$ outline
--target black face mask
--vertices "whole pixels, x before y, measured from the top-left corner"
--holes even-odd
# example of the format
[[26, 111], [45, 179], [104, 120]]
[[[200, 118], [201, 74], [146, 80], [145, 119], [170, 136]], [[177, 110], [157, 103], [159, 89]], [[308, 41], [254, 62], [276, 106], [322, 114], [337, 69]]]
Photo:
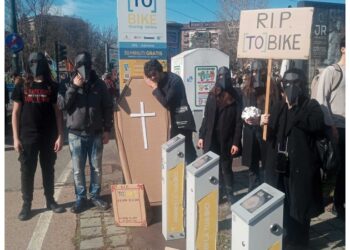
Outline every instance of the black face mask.
[[220, 87], [224, 90], [226, 90], [230, 88], [232, 88], [232, 84], [229, 69], [226, 67], [221, 67], [218, 72], [218, 75], [216, 81], [216, 86]]
[[85, 82], [88, 82], [89, 80], [92, 63], [91, 62], [91, 57], [88, 53], [84, 52], [76, 56], [75, 60], [75, 64], [74, 69], [81, 75]]
[[32, 74], [35, 77], [44, 75], [48, 68], [47, 61], [43, 53], [39, 52], [35, 52], [31, 53], [28, 60], [29, 62], [29, 67]]
[[286, 73], [283, 79], [282, 80], [282, 88], [290, 105], [296, 104], [297, 100], [298, 102], [298, 98], [302, 93], [301, 84], [302, 84], [298, 74], [294, 73]]
[[261, 81], [260, 76], [260, 71], [257, 71], [253, 77], [252, 75], [253, 79], [253, 87], [256, 88], [257, 88], [264, 85]]
[[254, 76], [252, 73], [253, 81], [253, 87], [255, 88], [259, 87], [263, 87], [264, 86], [264, 82], [261, 81], [261, 69], [262, 67], [260, 62], [256, 61], [254, 61], [251, 66], [251, 71], [255, 73]]

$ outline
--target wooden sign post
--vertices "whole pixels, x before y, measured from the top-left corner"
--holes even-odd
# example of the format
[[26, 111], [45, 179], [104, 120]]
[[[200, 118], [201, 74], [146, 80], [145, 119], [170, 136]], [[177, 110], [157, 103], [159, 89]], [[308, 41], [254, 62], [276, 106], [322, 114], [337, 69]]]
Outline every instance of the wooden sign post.
[[[265, 103], [265, 109], [264, 107], [265, 114], [269, 114], [270, 98], [271, 80], [272, 63], [272, 59], [269, 59], [268, 61], [267, 78], [266, 86]], [[263, 130], [263, 140], [266, 141], [267, 137], [267, 125], [264, 125]]]
[[[309, 7], [305, 8], [268, 9], [257, 10], [241, 11], [239, 37], [237, 52], [237, 58], [268, 59], [268, 74], [266, 88], [266, 94], [265, 113], [268, 114], [269, 108], [270, 94], [272, 59], [296, 59], [307, 60], [309, 56], [312, 19], [313, 13], [313, 8]], [[267, 126], [264, 127], [264, 139], [266, 139]]]

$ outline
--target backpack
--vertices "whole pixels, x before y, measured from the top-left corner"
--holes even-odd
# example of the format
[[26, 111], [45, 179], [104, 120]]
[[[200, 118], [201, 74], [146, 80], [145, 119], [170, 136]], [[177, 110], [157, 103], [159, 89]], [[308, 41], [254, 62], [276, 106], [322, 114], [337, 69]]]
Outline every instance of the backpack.
[[[316, 99], [317, 91], [319, 82], [319, 78], [321, 74], [321, 72], [317, 73], [312, 80], [311, 85], [311, 99]], [[340, 74], [337, 74], [337, 76], [338, 80], [336, 85], [331, 89], [331, 93], [332, 92], [337, 89], [341, 82], [343, 77], [343, 72], [341, 68], [338, 64], [333, 64], [332, 66], [334, 67], [335, 71], [336, 71]]]
[[324, 174], [325, 173], [333, 173], [337, 171], [339, 163], [339, 156], [337, 151], [337, 146], [330, 140], [326, 137], [324, 137], [316, 140], [316, 146], [321, 162], [321, 168]]

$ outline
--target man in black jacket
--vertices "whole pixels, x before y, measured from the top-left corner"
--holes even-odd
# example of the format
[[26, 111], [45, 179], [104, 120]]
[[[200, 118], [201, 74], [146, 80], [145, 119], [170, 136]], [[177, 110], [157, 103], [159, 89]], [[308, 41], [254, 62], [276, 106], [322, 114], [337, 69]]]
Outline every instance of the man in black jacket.
[[69, 144], [72, 158], [73, 172], [76, 196], [76, 202], [70, 211], [74, 213], [80, 213], [85, 209], [87, 201], [87, 192], [85, 180], [85, 165], [87, 157], [89, 157], [90, 169], [91, 174], [89, 191], [91, 200], [94, 205], [102, 210], [108, 209], [108, 204], [99, 197], [100, 196], [102, 177], [102, 162], [103, 144], [107, 144], [109, 140], [109, 135], [112, 125], [112, 101], [107, 89], [103, 81], [99, 79], [94, 70], [91, 69], [91, 55], [85, 51], [77, 55], [75, 59], [75, 74], [72, 79], [59, 94], [58, 100], [60, 108], [67, 112], [67, 127], [69, 131]]
[[171, 72], [163, 72], [163, 68], [158, 60], [152, 59], [144, 64], [145, 83], [153, 89], [153, 94], [156, 98], [165, 108], [169, 110], [171, 118], [171, 127], [170, 136], [174, 137], [179, 134], [185, 135], [185, 162], [188, 164], [195, 160], [197, 156], [192, 139], [192, 133], [196, 131], [193, 115], [187, 100], [184, 83], [181, 78], [177, 75]]

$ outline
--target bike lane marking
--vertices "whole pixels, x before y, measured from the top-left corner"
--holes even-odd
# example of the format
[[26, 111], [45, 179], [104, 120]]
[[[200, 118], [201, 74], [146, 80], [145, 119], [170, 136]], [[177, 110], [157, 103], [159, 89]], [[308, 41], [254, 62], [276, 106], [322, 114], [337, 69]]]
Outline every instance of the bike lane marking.
[[[37, 250], [42, 248], [42, 245], [48, 229], [51, 221], [53, 212], [50, 210], [43, 212], [40, 216], [37, 223], [32, 235], [31, 239], [28, 245], [27, 250]], [[54, 197], [56, 201], [58, 201], [62, 190], [72, 170], [71, 166], [72, 162], [71, 160], [66, 166], [62, 173], [55, 184], [59, 186], [55, 191]]]

